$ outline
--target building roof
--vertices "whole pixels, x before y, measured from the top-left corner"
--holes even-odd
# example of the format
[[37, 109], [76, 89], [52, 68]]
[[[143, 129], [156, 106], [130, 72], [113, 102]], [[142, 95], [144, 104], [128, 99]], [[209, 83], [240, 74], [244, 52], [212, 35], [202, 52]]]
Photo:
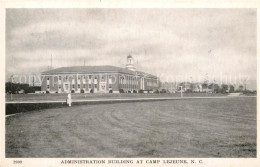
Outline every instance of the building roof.
[[126, 68], [117, 67], [115, 66], [106, 65], [104, 66], [80, 66], [62, 67], [58, 68], [42, 72], [42, 75], [47, 75], [64, 74], [79, 74], [86, 73], [84, 74], [97, 73], [109, 73], [113, 72], [120, 73], [125, 73], [129, 74], [138, 75], [149, 77], [156, 77], [156, 76], [146, 73], [138, 71], [133, 71], [129, 70]]

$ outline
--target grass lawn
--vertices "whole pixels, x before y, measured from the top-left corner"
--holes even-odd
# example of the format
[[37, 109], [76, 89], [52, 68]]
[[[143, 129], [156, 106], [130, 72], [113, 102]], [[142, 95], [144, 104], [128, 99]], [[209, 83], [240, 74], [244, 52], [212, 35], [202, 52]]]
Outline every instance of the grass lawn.
[[[160, 93], [162, 94], [151, 93], [148, 94], [144, 93], [143, 94], [137, 93], [89, 93], [83, 94], [79, 93], [76, 93], [72, 94], [72, 99], [88, 99], [107, 98], [133, 98], [152, 97], [181, 97], [181, 93], [173, 93], [175, 94], [167, 93]], [[12, 99], [15, 101], [26, 101], [45, 100], [54, 100], [52, 101], [59, 100], [64, 100], [66, 99], [68, 94], [64, 93], [61, 94], [14, 94], [12, 95]], [[201, 97], [210, 96], [208, 97], [215, 96], [225, 96], [228, 94], [213, 94], [207, 93], [209, 94], [203, 93], [183, 93], [183, 97]], [[9, 93], [5, 98], [7, 102], [8, 101], [11, 101], [11, 96]]]
[[174, 157], [256, 157], [256, 97], [237, 97], [239, 98], [215, 99], [202, 99], [176, 100], [144, 102], [88, 105], [81, 105], [63, 108], [57, 108], [23, 113], [6, 118], [6, 157], [86, 157]]

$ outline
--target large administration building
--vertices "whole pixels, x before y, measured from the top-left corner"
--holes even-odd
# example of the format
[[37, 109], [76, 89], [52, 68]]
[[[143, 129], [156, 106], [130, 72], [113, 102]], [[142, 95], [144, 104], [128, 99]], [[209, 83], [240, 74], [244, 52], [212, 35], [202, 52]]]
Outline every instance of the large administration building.
[[41, 90], [45, 92], [54, 93], [114, 93], [125, 92], [130, 93], [147, 92], [159, 89], [160, 83], [159, 78], [153, 75], [144, 72], [136, 71], [133, 61], [133, 58], [130, 54], [127, 58], [126, 68], [124, 68], [113, 66], [83, 66], [63, 67], [43, 72], [41, 76], [42, 78]]

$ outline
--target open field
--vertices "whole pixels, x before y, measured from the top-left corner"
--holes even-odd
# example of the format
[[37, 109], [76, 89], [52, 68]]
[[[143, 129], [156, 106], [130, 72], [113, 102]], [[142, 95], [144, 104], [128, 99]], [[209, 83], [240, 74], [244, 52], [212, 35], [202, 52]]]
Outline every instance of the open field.
[[[179, 97], [182, 95], [179, 93], [173, 93], [175, 94], [165, 93], [157, 94], [153, 93], [145, 94], [146, 93], [141, 94], [135, 93], [136, 94], [130, 93], [94, 93], [78, 94], [74, 93], [73, 95], [72, 93], [72, 99], [89, 99], [108, 98], [133, 98], [152, 97]], [[67, 98], [67, 94], [14, 94], [12, 95], [13, 101], [28, 101], [47, 100], [64, 100]], [[216, 94], [196, 93], [183, 93], [183, 97], [201, 97], [210, 96], [208, 97], [215, 96], [226, 96], [226, 94]], [[11, 101], [11, 95], [9, 94], [5, 97], [6, 101]]]
[[178, 100], [126, 103], [107, 104], [91, 105], [82, 105], [63, 108], [57, 108], [23, 113], [6, 118], [6, 157], [256, 157], [256, 97], [238, 97], [236, 98], [214, 99], [200, 99]]
[[[90, 93], [86, 94], [72, 94], [72, 99], [73, 105], [85, 104], [93, 104], [116, 103], [126, 102], [149, 101], [156, 101], [170, 99], [176, 99], [183, 98], [181, 99], [190, 98], [226, 98], [228, 94], [219, 94], [197, 93], [184, 93], [182, 98], [180, 93], [171, 94], [171, 93], [156, 94], [146, 93], [141, 94], [119, 93], [112, 93], [114, 94], [108, 93], [104, 94], [98, 93], [96, 94]], [[6, 115], [37, 110], [40, 110], [54, 108], [59, 108], [69, 106], [66, 104], [67, 94], [16, 94], [12, 96], [13, 101], [10, 99], [10, 95], [6, 95]]]

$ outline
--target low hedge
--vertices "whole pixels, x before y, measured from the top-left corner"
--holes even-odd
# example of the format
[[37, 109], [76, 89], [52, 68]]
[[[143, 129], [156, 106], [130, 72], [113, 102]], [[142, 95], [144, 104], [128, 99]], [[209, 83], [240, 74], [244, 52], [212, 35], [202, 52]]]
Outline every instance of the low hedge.
[[51, 108], [56, 108], [65, 107], [67, 106], [66, 102], [62, 102], [64, 103], [24, 103], [6, 104], [6, 115], [8, 115], [18, 113], [31, 111], [36, 110], [46, 109]]

